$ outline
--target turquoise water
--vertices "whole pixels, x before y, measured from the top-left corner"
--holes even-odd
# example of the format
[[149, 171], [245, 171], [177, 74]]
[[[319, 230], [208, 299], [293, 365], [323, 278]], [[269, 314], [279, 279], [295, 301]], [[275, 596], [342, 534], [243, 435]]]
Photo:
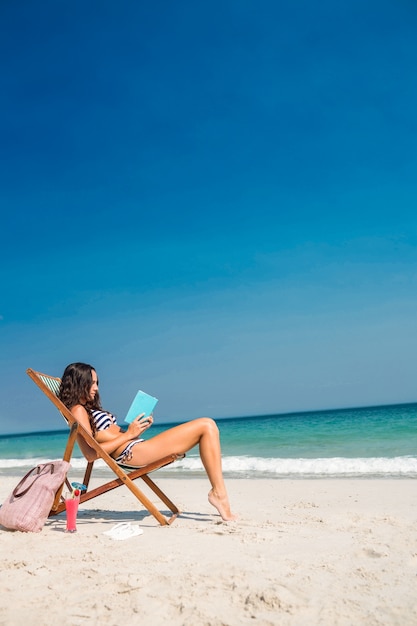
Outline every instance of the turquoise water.
[[237, 419], [220, 422], [224, 449], [230, 449], [231, 454], [254, 454], [264, 457], [308, 457], [306, 458], [337, 456], [358, 457], [407, 455], [416, 453], [417, 433], [417, 405], [409, 405], [315, 412], [255, 418]]
[[[417, 404], [401, 405], [251, 417], [217, 420], [221, 435], [224, 471], [226, 475], [238, 477], [349, 477], [417, 477]], [[60, 458], [65, 444], [67, 431], [8, 436], [0, 436], [0, 473], [9, 474], [31, 467], [40, 461]], [[170, 474], [182, 477], [202, 475], [203, 471], [196, 448], [188, 453], [185, 459], [166, 470]], [[77, 448], [72, 463], [74, 468], [81, 467], [84, 462]], [[154, 426], [148, 436], [168, 429], [171, 425]]]

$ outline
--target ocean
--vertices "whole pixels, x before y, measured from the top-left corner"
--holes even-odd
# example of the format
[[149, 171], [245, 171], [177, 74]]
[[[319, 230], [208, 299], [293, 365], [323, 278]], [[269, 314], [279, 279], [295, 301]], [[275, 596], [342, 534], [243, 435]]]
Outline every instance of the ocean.
[[[241, 478], [351, 478], [417, 478], [417, 403], [405, 405], [383, 406], [223, 419], [216, 420], [220, 430], [222, 446], [224, 472], [226, 477]], [[48, 432], [0, 436], [0, 475], [20, 475], [38, 463], [62, 457], [68, 431]], [[159, 471], [172, 477], [187, 478], [205, 475], [196, 448], [189, 452], [184, 460]], [[73, 470], [81, 470], [85, 463], [77, 446], [72, 461]], [[149, 437], [168, 428], [174, 424], [154, 425], [149, 433]], [[100, 461], [97, 468], [100, 473], [110, 471]]]

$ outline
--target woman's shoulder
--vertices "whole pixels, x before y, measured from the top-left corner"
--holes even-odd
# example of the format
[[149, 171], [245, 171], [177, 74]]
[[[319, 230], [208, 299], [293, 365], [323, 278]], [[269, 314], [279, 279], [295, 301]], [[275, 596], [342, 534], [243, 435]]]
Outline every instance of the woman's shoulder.
[[88, 413], [86, 409], [83, 405], [79, 404], [73, 406], [70, 410], [72, 414], [76, 417], [87, 417], [88, 419]]

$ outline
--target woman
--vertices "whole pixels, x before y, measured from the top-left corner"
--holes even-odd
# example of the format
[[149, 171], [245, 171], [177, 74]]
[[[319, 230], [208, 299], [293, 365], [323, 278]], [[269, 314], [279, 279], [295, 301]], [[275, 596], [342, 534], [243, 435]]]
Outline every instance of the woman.
[[212, 487], [207, 498], [217, 510], [224, 521], [233, 521], [235, 517], [231, 511], [222, 472], [219, 431], [215, 422], [209, 418], [199, 418], [171, 428], [146, 441], [139, 438], [153, 423], [153, 416], [138, 415], [129, 425], [125, 432], [118, 426], [115, 417], [102, 409], [98, 389], [98, 376], [93, 366], [82, 363], [74, 363], [67, 366], [62, 377], [59, 397], [82, 426], [91, 433], [104, 450], [118, 462], [134, 466], [144, 466], [172, 453], [183, 454], [198, 444], [202, 462]]

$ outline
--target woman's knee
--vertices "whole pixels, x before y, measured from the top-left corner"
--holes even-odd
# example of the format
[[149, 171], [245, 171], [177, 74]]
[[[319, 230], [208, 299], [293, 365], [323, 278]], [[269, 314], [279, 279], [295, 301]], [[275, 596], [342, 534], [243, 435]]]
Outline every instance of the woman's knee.
[[217, 425], [215, 421], [211, 418], [207, 417], [203, 417], [198, 419], [201, 423], [202, 427], [204, 431], [212, 434], [217, 435], [219, 434], [219, 430]]

